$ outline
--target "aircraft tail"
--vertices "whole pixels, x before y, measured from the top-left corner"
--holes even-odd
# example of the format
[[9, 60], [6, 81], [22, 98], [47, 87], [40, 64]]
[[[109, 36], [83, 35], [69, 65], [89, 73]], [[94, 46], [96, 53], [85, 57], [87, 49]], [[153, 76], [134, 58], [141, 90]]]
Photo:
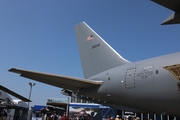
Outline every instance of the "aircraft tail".
[[106, 70], [111, 69], [111, 68], [126, 64], [130, 62], [125, 59], [121, 56], [108, 44], [93, 30], [84, 22], [82, 22], [75, 26], [75, 28], [76, 36], [81, 60], [84, 76], [86, 79], [91, 77]]

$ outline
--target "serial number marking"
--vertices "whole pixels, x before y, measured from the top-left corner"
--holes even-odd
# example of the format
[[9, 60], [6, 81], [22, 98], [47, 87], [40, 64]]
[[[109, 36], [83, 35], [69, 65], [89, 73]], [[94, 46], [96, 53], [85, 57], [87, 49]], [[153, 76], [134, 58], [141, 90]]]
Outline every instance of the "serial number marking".
[[92, 49], [99, 47], [100, 47], [100, 43], [97, 44], [92, 46]]

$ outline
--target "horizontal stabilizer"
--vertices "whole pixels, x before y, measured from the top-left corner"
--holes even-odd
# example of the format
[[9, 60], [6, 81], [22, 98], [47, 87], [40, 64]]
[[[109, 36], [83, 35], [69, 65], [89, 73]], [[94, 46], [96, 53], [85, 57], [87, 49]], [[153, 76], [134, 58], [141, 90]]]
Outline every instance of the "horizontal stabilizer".
[[30, 102], [32, 101], [22, 96], [17, 93], [16, 93], [11, 90], [10, 90], [7, 88], [1, 85], [0, 86], [0, 90], [1, 90], [19, 99], [20, 99], [25, 102]]
[[92, 87], [99, 86], [102, 84], [102, 81], [94, 81], [85, 79], [75, 78], [64, 76], [55, 75], [51, 74], [44, 73], [31, 71], [19, 69], [13, 68], [8, 71], [20, 74], [20, 76], [31, 79], [54, 86], [62, 88], [67, 89], [74, 91], [76, 91], [82, 88], [88, 88]]

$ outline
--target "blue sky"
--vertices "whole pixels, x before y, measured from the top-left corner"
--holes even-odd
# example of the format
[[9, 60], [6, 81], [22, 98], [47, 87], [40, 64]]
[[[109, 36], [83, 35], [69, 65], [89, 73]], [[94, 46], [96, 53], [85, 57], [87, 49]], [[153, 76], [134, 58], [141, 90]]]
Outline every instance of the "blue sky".
[[16, 74], [8, 72], [8, 69], [13, 68], [18, 68], [63, 75], [83, 78], [80, 60], [74, 30], [74, 26], [83, 20], [91, 27], [121, 55], [128, 60], [133, 62], [158, 56], [180, 51], [179, 42], [179, 25], [169, 25], [163, 26], [159, 24], [173, 12], [149, 0], [140, 0], [136, 1], [132, 0], [110, 0], [92, 0], [94, 1], [76, 0], [71, 1], [65, 0], [56, 0], [52, 1], [48, 0], [20, 0], [16, 1], [8, 0], [1, 0], [0, 3], [0, 62], [0, 78], [1, 76], [0, 84], [28, 98], [30, 88], [28, 84], [30, 82], [35, 82], [36, 86], [33, 87], [31, 99], [34, 101], [30, 105], [45, 105], [47, 97], [56, 98], [68, 98], [60, 94], [60, 88], [51, 86], [24, 78], [23, 78]]

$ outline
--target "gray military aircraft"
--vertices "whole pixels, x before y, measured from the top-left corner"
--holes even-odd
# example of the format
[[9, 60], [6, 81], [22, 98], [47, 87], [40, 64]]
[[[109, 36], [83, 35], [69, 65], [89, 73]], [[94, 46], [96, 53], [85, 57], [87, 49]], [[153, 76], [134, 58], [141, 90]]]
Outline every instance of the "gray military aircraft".
[[103, 104], [123, 110], [137, 112], [143, 112], [159, 114], [163, 114], [180, 116], [180, 81], [180, 53], [176, 53], [153, 58], [132, 63], [124, 58], [120, 55], [106, 42], [92, 29], [84, 22], [82, 22], [75, 26], [75, 29], [80, 56], [82, 64], [84, 79], [57, 75], [38, 72], [14, 68], [13, 68], [8, 71], [20, 74], [20, 76], [31, 79], [48, 84], [54, 86], [58, 87], [63, 88], [62, 93], [69, 95], [74, 95], [81, 99]]

